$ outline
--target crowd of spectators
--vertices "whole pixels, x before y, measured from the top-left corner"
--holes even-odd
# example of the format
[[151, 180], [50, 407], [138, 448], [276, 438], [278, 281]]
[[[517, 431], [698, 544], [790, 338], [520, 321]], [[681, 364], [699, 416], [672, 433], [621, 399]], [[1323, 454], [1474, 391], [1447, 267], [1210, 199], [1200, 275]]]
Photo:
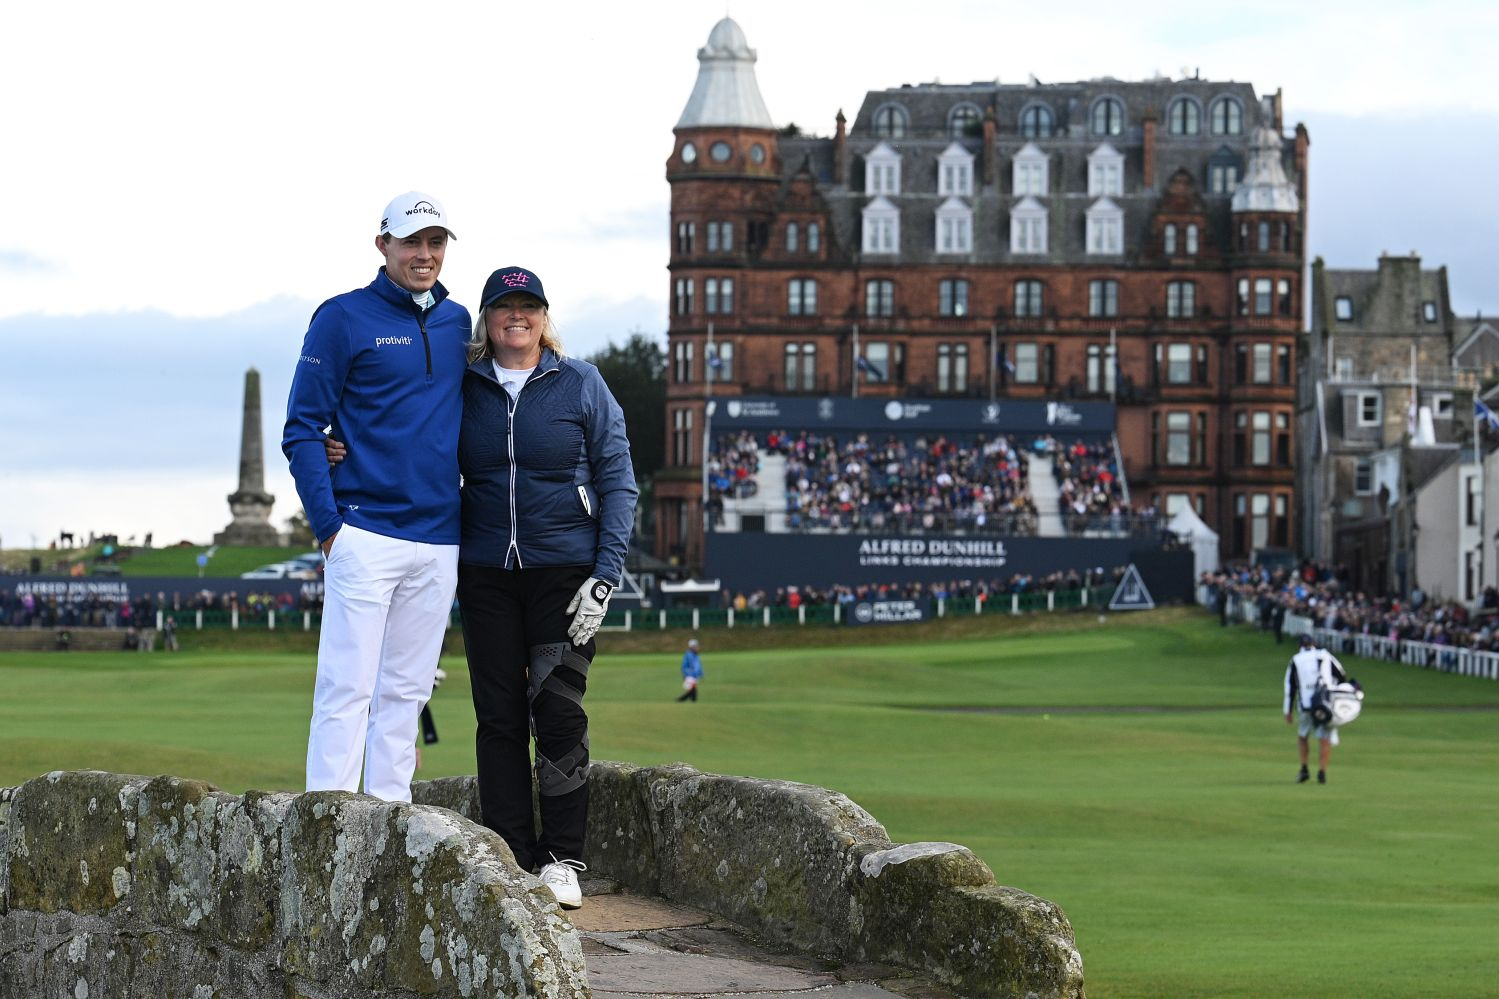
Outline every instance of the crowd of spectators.
[[1075, 591], [1115, 586], [1126, 568], [1122, 566], [1111, 569], [1097, 568], [1080, 572], [1076, 569], [1039, 576], [1031, 574], [1017, 574], [1007, 578], [949, 580], [937, 582], [873, 583], [819, 587], [807, 585], [787, 585], [770, 592], [758, 590], [749, 593], [724, 591], [721, 596], [721, 606], [741, 611], [769, 607], [794, 609], [802, 606], [843, 605], [875, 600], [968, 599], [990, 599], [1017, 594]]
[[1150, 533], [1158, 527], [1158, 512], [1151, 503], [1134, 509], [1128, 501], [1112, 438], [1061, 440], [1047, 433], [1021, 442], [1013, 435], [958, 437], [941, 434], [887, 435], [880, 442], [863, 432], [846, 439], [814, 430], [755, 432], [742, 430], [719, 435], [708, 460], [708, 507], [713, 525], [721, 524], [725, 501], [749, 499], [763, 492], [760, 481], [762, 452], [785, 456], [785, 516], [789, 530], [866, 530], [971, 532], [1031, 536], [1038, 533], [1038, 511], [1029, 483], [1029, 456], [1050, 455], [1059, 493], [1059, 512], [1068, 534], [1076, 536], [1090, 532]]
[[1350, 588], [1346, 568], [1309, 560], [1289, 568], [1235, 565], [1201, 577], [1208, 601], [1226, 622], [1234, 608], [1253, 607], [1257, 625], [1282, 637], [1287, 613], [1312, 619], [1317, 627], [1347, 634], [1367, 634], [1386, 639], [1412, 641], [1493, 652], [1499, 651], [1499, 591], [1490, 586], [1483, 592], [1478, 609], [1472, 611], [1460, 601], [1433, 599], [1417, 587], [1406, 597], [1370, 594]]
[[1051, 437], [1037, 438], [1034, 448], [1052, 455], [1053, 473], [1059, 492], [1059, 507], [1069, 534], [1080, 534], [1090, 530], [1122, 530], [1136, 515], [1153, 520], [1156, 513], [1152, 506], [1136, 514], [1127, 501], [1112, 439], [1078, 440], [1063, 443]]
[[140, 594], [130, 600], [116, 600], [96, 593], [58, 594], [49, 593], [39, 594], [0, 589], [0, 625], [11, 627], [65, 628], [74, 627], [103, 628], [156, 628], [158, 612], [173, 614], [179, 618], [199, 611], [238, 612], [241, 619], [260, 620], [273, 610], [279, 614], [295, 611], [321, 612], [321, 593], [299, 596], [287, 592], [279, 594], [250, 592], [242, 595], [235, 590], [216, 592], [206, 588], [191, 594], [173, 593]]
[[861, 432], [842, 442], [834, 435], [807, 429], [796, 433], [772, 430], [762, 438], [748, 431], [720, 436], [709, 464], [709, 506], [716, 519], [725, 498], [744, 498], [759, 492], [758, 477], [761, 450], [785, 456], [785, 521], [791, 530], [980, 530], [991, 533], [1030, 535], [1036, 533], [1037, 511], [1029, 491], [1027, 458], [1012, 436], [978, 437], [962, 440], [944, 435], [887, 436], [878, 442]]

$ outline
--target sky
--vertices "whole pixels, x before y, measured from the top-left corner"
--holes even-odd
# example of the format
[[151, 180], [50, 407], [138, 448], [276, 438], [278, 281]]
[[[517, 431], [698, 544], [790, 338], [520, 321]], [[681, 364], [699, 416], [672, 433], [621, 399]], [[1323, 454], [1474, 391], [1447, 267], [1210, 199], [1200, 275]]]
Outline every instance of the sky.
[[300, 506], [278, 446], [291, 369], [312, 309], [324, 298], [368, 283], [380, 262], [372, 240], [384, 203], [404, 189], [426, 190], [443, 200], [456, 234], [441, 279], [459, 301], [472, 301], [491, 269], [517, 263], [541, 274], [569, 352], [584, 356], [639, 331], [665, 339], [669, 192], [663, 175], [675, 125], [697, 76], [696, 54], [721, 16], [732, 15], [758, 53], [757, 80], [773, 120], [826, 136], [840, 108], [852, 120], [866, 92], [907, 83], [1181, 77], [1250, 81], [1259, 93], [1283, 89], [1287, 127], [1303, 121], [1311, 132], [1309, 249], [1333, 267], [1373, 268], [1380, 252], [1419, 252], [1428, 267], [1447, 265], [1456, 312], [1499, 314], [1499, 290], [1488, 245], [1499, 226], [1499, 205], [1486, 182], [1499, 162], [1499, 4], [1472, 2], [1293, 2], [1022, 5], [942, 0], [919, 4], [866, 0], [850, 18], [844, 5], [769, 0], [732, 4], [663, 0], [640, 6], [582, 0], [564, 4], [264, 2], [236, 6], [144, 1], [128, 5], [88, 1], [7, 8], [0, 86], [7, 95], [0, 179], [8, 195], [0, 251], [0, 547], [44, 546], [61, 531], [205, 542], [230, 521], [226, 497], [236, 489], [244, 370], [261, 372], [266, 474], [277, 527]]

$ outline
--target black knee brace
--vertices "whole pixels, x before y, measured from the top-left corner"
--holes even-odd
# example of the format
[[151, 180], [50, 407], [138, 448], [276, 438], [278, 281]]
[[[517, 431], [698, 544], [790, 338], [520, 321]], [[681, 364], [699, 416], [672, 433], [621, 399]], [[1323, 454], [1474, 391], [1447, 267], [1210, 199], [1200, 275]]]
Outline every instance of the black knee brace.
[[[583, 691], [566, 680], [557, 670], [560, 665], [575, 673], [586, 682], [590, 660], [578, 652], [570, 643], [563, 642], [531, 647], [528, 687], [528, 698], [532, 706], [543, 691], [562, 697], [581, 707]], [[586, 784], [589, 741], [586, 728], [580, 742], [559, 760], [553, 761], [542, 755], [538, 744], [535, 765], [540, 793], [546, 796], [565, 795]]]

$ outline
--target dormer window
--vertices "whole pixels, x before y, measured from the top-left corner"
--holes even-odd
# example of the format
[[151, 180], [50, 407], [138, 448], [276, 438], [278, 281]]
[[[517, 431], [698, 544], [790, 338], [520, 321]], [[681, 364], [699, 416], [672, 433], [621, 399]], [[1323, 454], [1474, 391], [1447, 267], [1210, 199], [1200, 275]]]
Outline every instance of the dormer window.
[[1054, 128], [1054, 119], [1051, 110], [1044, 105], [1032, 104], [1023, 110], [1020, 117], [1021, 135], [1025, 138], [1048, 138], [1052, 136]]
[[953, 138], [978, 135], [981, 129], [981, 113], [976, 105], [969, 103], [963, 103], [954, 107], [949, 114], [948, 123], [948, 135]]
[[875, 110], [874, 117], [874, 134], [881, 138], [902, 138], [906, 135], [908, 118], [904, 108], [896, 104], [886, 104]]
[[1090, 197], [1121, 196], [1124, 164], [1124, 155], [1106, 143], [1096, 148], [1088, 157], [1089, 165], [1088, 193]]
[[879, 196], [863, 209], [863, 252], [869, 254], [896, 254], [899, 248], [899, 211], [885, 196]]
[[1210, 107], [1210, 129], [1212, 135], [1241, 135], [1243, 130], [1243, 109], [1238, 100], [1230, 97], [1220, 97], [1214, 101]]
[[1086, 252], [1091, 255], [1117, 255], [1122, 253], [1123, 239], [1123, 209], [1109, 197], [1103, 197], [1093, 204], [1086, 212]]
[[1199, 229], [1198, 225], [1194, 223], [1190, 223], [1185, 228], [1185, 253], [1189, 256], [1194, 256], [1198, 254], [1199, 242]]
[[974, 156], [957, 143], [953, 143], [939, 156], [939, 194], [945, 196], [971, 196], [973, 184], [972, 180]]
[[1207, 189], [1210, 194], [1232, 194], [1238, 186], [1241, 169], [1241, 159], [1226, 145], [1219, 148], [1208, 161]]
[[901, 184], [901, 157], [886, 143], [881, 142], [866, 156], [865, 173], [865, 192], [872, 195], [894, 195], [899, 193]]
[[1163, 253], [1167, 256], [1174, 256], [1177, 252], [1177, 226], [1173, 223], [1168, 223], [1163, 227], [1162, 236], [1162, 245]]
[[1431, 300], [1423, 301], [1422, 310], [1423, 320], [1428, 323], [1435, 323], [1438, 319], [1438, 314], [1436, 302]]
[[1352, 321], [1353, 317], [1353, 306], [1351, 298], [1347, 296], [1337, 296], [1334, 305], [1335, 318], [1339, 321]]
[[1011, 210], [1011, 254], [1044, 254], [1048, 252], [1048, 213], [1046, 207], [1034, 197], [1026, 197]]
[[1048, 194], [1049, 186], [1048, 157], [1033, 143], [1027, 143], [1016, 153], [1012, 163], [1013, 173], [1013, 193], [1019, 197], [1033, 196], [1042, 198]]
[[959, 253], [969, 253], [972, 249], [972, 211], [965, 203], [956, 197], [951, 197], [936, 210], [936, 238], [935, 252], [944, 254]]
[[1117, 98], [1105, 97], [1096, 101], [1092, 107], [1090, 117], [1092, 134], [1099, 136], [1117, 136], [1123, 133], [1123, 105]]
[[1188, 97], [1180, 97], [1173, 101], [1168, 110], [1168, 131], [1170, 135], [1185, 136], [1197, 135], [1200, 131], [1200, 108], [1196, 100]]

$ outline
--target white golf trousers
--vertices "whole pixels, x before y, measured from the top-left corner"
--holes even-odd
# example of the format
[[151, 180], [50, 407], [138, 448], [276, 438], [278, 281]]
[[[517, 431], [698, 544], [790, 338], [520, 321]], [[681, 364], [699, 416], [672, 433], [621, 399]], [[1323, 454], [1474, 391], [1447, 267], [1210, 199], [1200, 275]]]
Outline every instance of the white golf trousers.
[[325, 568], [325, 593], [307, 758], [307, 790], [358, 790], [362, 761], [365, 793], [387, 800], [410, 801], [410, 785], [415, 766], [415, 742], [421, 709], [430, 697], [442, 642], [455, 593], [458, 546], [402, 541], [346, 525], [338, 532]]

